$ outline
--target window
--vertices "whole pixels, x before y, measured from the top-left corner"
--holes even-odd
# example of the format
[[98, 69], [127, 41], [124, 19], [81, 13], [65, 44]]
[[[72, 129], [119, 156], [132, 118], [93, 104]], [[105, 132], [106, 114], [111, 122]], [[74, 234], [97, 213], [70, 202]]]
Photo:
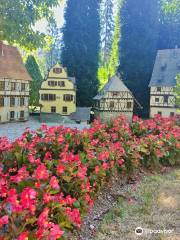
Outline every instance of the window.
[[2, 96], [0, 96], [0, 107], [3, 107], [4, 105], [4, 97]]
[[67, 94], [66, 93], [63, 97], [63, 100], [66, 101], [73, 101], [73, 95]]
[[157, 114], [162, 115], [162, 112], [158, 111]]
[[114, 97], [118, 96], [118, 92], [112, 92], [112, 96]]
[[20, 98], [20, 106], [24, 106], [25, 100], [24, 102], [24, 98]]
[[56, 113], [56, 107], [52, 106], [51, 109], [51, 113]]
[[168, 103], [168, 96], [164, 96], [164, 103]]
[[157, 87], [157, 92], [161, 92], [161, 87]]
[[10, 107], [14, 107], [15, 105], [15, 97], [10, 97]]
[[1, 92], [3, 90], [5, 90], [5, 82], [1, 81], [0, 82], [0, 88]]
[[132, 102], [127, 102], [127, 107], [128, 109], [132, 108]]
[[155, 98], [155, 102], [159, 102], [159, 98]]
[[174, 117], [175, 113], [174, 112], [170, 112], [170, 117]]
[[114, 102], [112, 101], [110, 101], [110, 108], [114, 108]]
[[62, 73], [62, 68], [54, 68], [53, 71], [54, 73], [58, 74]]
[[56, 86], [57, 86], [57, 81], [48, 81], [48, 86], [53, 86], [51, 87]]
[[58, 84], [58, 86], [63, 87], [65, 86], [65, 82], [63, 81], [59, 81]]
[[16, 89], [16, 83], [15, 82], [11, 82], [11, 91], [15, 91]]
[[14, 120], [15, 113], [16, 112], [12, 111], [10, 113], [10, 120]]
[[23, 119], [24, 119], [24, 111], [20, 111], [20, 118]]
[[25, 91], [25, 83], [21, 83], [21, 91]]
[[41, 96], [41, 100], [44, 101], [55, 101], [56, 99], [56, 95], [54, 94], [42, 94]]
[[63, 113], [67, 113], [67, 108], [68, 107], [64, 106], [62, 108]]

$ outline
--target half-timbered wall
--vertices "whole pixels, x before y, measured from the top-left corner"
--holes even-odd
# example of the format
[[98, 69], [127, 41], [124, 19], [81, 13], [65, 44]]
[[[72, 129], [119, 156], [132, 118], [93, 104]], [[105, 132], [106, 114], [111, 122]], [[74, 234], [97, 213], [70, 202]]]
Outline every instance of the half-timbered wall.
[[[4, 79], [0, 79], [0, 83], [4, 82], [3, 83], [4, 87], [0, 89], [0, 96], [1, 100], [0, 107], [0, 123], [12, 121], [27, 120], [28, 120], [29, 114], [29, 110], [28, 106], [29, 102], [29, 81], [22, 80]], [[13, 111], [14, 117], [15, 118], [11, 118], [12, 114]], [[11, 104], [11, 100], [13, 97], [13, 104]]]
[[175, 104], [175, 97], [174, 88], [172, 87], [151, 87], [150, 94], [150, 117], [152, 117], [156, 114], [160, 114], [164, 117], [173, 116], [177, 111]]
[[134, 104], [134, 100], [130, 92], [126, 91], [122, 92], [108, 92], [104, 94], [103, 98], [99, 99], [101, 100], [96, 100], [95, 105], [94, 103], [95, 111], [95, 115], [99, 117], [103, 120], [105, 121], [117, 116], [121, 114], [121, 113], [127, 116], [128, 119], [132, 119]]

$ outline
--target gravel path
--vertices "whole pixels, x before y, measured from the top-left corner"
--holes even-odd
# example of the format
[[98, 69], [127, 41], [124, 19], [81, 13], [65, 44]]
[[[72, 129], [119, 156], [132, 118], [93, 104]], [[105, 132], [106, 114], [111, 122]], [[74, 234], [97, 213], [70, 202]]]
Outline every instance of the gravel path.
[[[30, 128], [31, 130], [35, 130], [39, 128], [43, 123], [40, 123], [36, 118], [32, 117], [30, 117], [29, 121], [25, 122], [8, 123], [4, 124], [0, 124], [0, 137], [6, 136], [7, 137], [12, 141], [17, 138], [21, 136], [21, 135], [25, 130], [26, 128]], [[89, 127], [87, 124], [64, 124], [62, 125], [68, 127], [73, 128], [77, 128], [81, 130]], [[45, 123], [46, 125], [51, 126], [57, 126], [60, 124], [52, 123]]]

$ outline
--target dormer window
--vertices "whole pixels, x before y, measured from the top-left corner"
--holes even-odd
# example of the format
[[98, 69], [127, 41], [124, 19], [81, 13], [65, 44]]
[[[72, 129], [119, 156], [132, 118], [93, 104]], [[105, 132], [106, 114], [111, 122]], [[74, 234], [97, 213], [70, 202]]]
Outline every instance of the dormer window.
[[118, 92], [112, 92], [112, 96], [114, 97], [118, 96]]
[[163, 71], [166, 69], [167, 65], [166, 63], [162, 63], [161, 68], [162, 72]]
[[157, 92], [161, 92], [161, 87], [157, 87]]
[[62, 73], [62, 68], [53, 68], [53, 73], [58, 74]]

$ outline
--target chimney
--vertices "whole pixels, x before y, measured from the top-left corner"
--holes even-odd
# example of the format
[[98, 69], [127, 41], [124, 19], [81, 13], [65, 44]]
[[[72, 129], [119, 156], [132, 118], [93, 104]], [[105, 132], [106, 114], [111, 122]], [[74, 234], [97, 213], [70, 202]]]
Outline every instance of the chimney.
[[0, 56], [4, 56], [3, 47], [3, 43], [4, 42], [0, 41]]

